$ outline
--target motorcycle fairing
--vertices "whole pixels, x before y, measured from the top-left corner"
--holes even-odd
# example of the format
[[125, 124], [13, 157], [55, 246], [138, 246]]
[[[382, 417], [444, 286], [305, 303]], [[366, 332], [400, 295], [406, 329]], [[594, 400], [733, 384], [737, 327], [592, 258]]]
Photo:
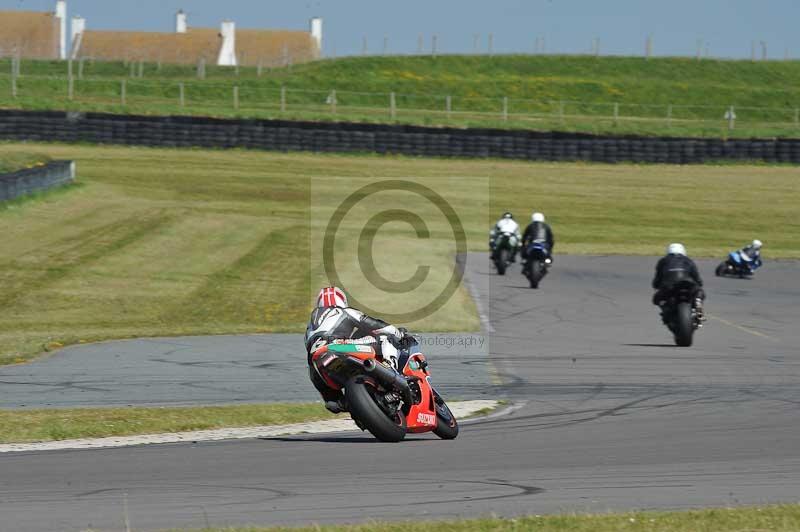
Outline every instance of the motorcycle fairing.
[[437, 418], [433, 396], [433, 391], [429, 381], [427, 370], [427, 363], [425, 357], [419, 352], [408, 357], [403, 368], [403, 374], [408, 377], [415, 377], [415, 381], [420, 391], [420, 402], [411, 406], [406, 417], [408, 432], [425, 432], [429, 431], [436, 426]]

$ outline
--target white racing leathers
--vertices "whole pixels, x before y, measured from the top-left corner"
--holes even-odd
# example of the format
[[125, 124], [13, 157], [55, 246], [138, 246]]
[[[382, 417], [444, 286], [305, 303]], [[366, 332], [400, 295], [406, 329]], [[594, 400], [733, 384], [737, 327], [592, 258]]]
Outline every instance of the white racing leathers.
[[505, 218], [501, 218], [490, 231], [490, 249], [494, 250], [494, 242], [498, 236], [504, 233], [510, 233], [516, 237], [516, 242], [511, 244], [516, 247], [521, 240], [520, 227], [514, 219]]
[[385, 361], [390, 363], [397, 370], [398, 350], [391, 340], [400, 341], [403, 337], [403, 333], [396, 327], [378, 319], [373, 318], [356, 309], [337, 307], [327, 307], [325, 308], [315, 308], [311, 315], [305, 336], [305, 343], [310, 362], [311, 354], [322, 346], [336, 340], [347, 340], [352, 343], [369, 344], [375, 344], [377, 353]]

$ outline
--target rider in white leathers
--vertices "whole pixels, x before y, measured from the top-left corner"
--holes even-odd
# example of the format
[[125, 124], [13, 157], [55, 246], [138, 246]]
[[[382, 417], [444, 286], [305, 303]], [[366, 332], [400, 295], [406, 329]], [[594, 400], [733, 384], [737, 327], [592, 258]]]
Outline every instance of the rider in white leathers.
[[335, 340], [345, 340], [352, 343], [373, 344], [379, 357], [397, 370], [398, 352], [396, 345], [406, 339], [406, 331], [383, 321], [369, 316], [358, 310], [349, 307], [346, 296], [342, 290], [336, 287], [326, 287], [319, 291], [315, 308], [312, 312], [305, 336], [305, 344], [308, 355], [308, 361], [311, 381], [322, 396], [327, 409], [335, 414], [345, 410], [342, 400], [343, 396], [338, 390], [330, 389], [311, 364], [311, 355], [321, 347]]
[[505, 212], [501, 218], [497, 221], [495, 225], [490, 231], [489, 236], [490, 236], [489, 243], [490, 248], [493, 252], [495, 248], [495, 243], [498, 236], [504, 233], [509, 233], [515, 236], [514, 237], [511, 242], [513, 247], [510, 261], [515, 263], [515, 258], [521, 242], [520, 225], [514, 220], [511, 212]]

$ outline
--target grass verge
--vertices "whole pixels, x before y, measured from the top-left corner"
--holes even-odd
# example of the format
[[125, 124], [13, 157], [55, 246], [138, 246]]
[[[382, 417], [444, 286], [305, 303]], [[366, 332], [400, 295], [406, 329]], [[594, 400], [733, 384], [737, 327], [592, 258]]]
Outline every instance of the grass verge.
[[50, 159], [46, 154], [40, 153], [29, 153], [22, 151], [17, 152], [8, 152], [0, 153], [0, 174], [9, 173], [23, 169], [46, 164]]
[[[305, 528], [287, 527], [244, 527], [206, 528], [202, 532], [320, 532], [487, 532], [491, 531], [584, 532], [749, 532], [761, 531], [782, 532], [795, 532], [800, 529], [800, 505], [787, 504], [768, 506], [706, 509], [701, 510], [662, 512], [633, 512], [590, 515], [562, 515], [530, 516], [508, 519], [490, 518], [456, 521], [415, 521], [388, 523], [375, 522], [359, 525], [317, 525]], [[171, 532], [180, 532], [178, 528]]]
[[[12, 97], [9, 60], [0, 60], [0, 106], [30, 109], [61, 109], [123, 113], [199, 115], [411, 123], [429, 125], [473, 126], [601, 133], [715, 137], [798, 136], [800, 132], [796, 109], [800, 106], [800, 63], [795, 61], [697, 60], [686, 58], [663, 58], [520, 55], [480, 56], [356, 57], [326, 60], [271, 69], [259, 77], [256, 68], [208, 67], [208, 79], [197, 80], [193, 66], [145, 64], [142, 78], [130, 78], [130, 68], [122, 62], [85, 62], [82, 79], [76, 80], [73, 100], [68, 99], [67, 64], [62, 61], [22, 61], [22, 75], [17, 81], [17, 98]], [[733, 105], [737, 117], [735, 129], [730, 131], [723, 114]], [[390, 119], [389, 94], [396, 94], [395, 120]], [[288, 89], [285, 111], [281, 111], [281, 87]], [[121, 80], [126, 79], [126, 105], [121, 105]], [[239, 90], [238, 108], [234, 108], [232, 93], [235, 85]], [[184, 84], [184, 105], [179, 105], [179, 82]], [[503, 98], [507, 98], [507, 120], [502, 120]], [[336, 90], [336, 108], [329, 104], [331, 91]]]
[[327, 412], [320, 403], [272, 403], [261, 404], [206, 407], [169, 407], [147, 408], [134, 407], [116, 408], [38, 409], [24, 410], [0, 410], [0, 443], [40, 442], [71, 439], [168, 433], [202, 430], [288, 424], [333, 419], [333, 415]]
[[[23, 362], [43, 351], [69, 344], [125, 337], [304, 331], [313, 295], [325, 279], [318, 237], [322, 221], [316, 215], [336, 207], [318, 198], [338, 198], [343, 188], [384, 178], [409, 178], [447, 192], [462, 221], [470, 250], [485, 251], [488, 228], [508, 208], [524, 225], [533, 209], [544, 211], [556, 232], [556, 253], [660, 255], [668, 241], [684, 241], [693, 256], [720, 256], [756, 237], [765, 242], [764, 259], [800, 258], [798, 209], [800, 198], [797, 169], [784, 166], [694, 166], [569, 164], [345, 155], [287, 154], [243, 150], [213, 151], [69, 145], [0, 144], [0, 157], [19, 152], [77, 161], [82, 186], [0, 212], [0, 364]], [[452, 234], [443, 220], [431, 224], [430, 239], [419, 239], [408, 224], [388, 223], [375, 236], [375, 268], [389, 279], [408, 279], [410, 258], [422, 257], [436, 275], [452, 270]], [[401, 323], [417, 331], [473, 331], [479, 324], [466, 291], [461, 289], [438, 311], [418, 321]], [[347, 287], [360, 299], [378, 302], [385, 294], [357, 275]], [[363, 224], [343, 222], [342, 247], [358, 241]], [[356, 260], [346, 260], [339, 266], [342, 279], [361, 270]]]

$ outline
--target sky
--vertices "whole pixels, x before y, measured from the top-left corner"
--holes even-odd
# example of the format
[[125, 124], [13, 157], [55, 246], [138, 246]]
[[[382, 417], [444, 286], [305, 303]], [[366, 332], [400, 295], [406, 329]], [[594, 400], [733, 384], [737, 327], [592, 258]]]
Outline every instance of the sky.
[[[750, 58], [753, 44], [760, 59], [764, 41], [769, 59], [800, 58], [800, 0], [406, 0], [398, 1], [370, 0], [128, 0], [68, 0], [68, 16], [80, 15], [87, 19], [87, 29], [118, 29], [146, 31], [174, 31], [174, 13], [181, 8], [188, 13], [190, 27], [218, 27], [221, 20], [231, 19], [241, 28], [308, 29], [308, 19], [315, 16], [323, 17], [323, 53], [327, 56], [357, 55], [363, 53], [365, 41], [367, 53], [383, 53], [385, 42], [387, 53], [416, 53], [422, 35], [424, 52], [430, 52], [434, 34], [438, 53], [473, 53], [477, 41], [479, 52], [487, 52], [490, 33], [494, 53], [532, 53], [543, 47], [549, 53], [591, 53], [596, 39], [602, 55], [643, 55], [647, 38], [652, 37], [652, 55], [694, 56], [698, 48], [713, 57]], [[0, 0], [0, 10], [17, 9], [51, 11], [56, 0]]]

